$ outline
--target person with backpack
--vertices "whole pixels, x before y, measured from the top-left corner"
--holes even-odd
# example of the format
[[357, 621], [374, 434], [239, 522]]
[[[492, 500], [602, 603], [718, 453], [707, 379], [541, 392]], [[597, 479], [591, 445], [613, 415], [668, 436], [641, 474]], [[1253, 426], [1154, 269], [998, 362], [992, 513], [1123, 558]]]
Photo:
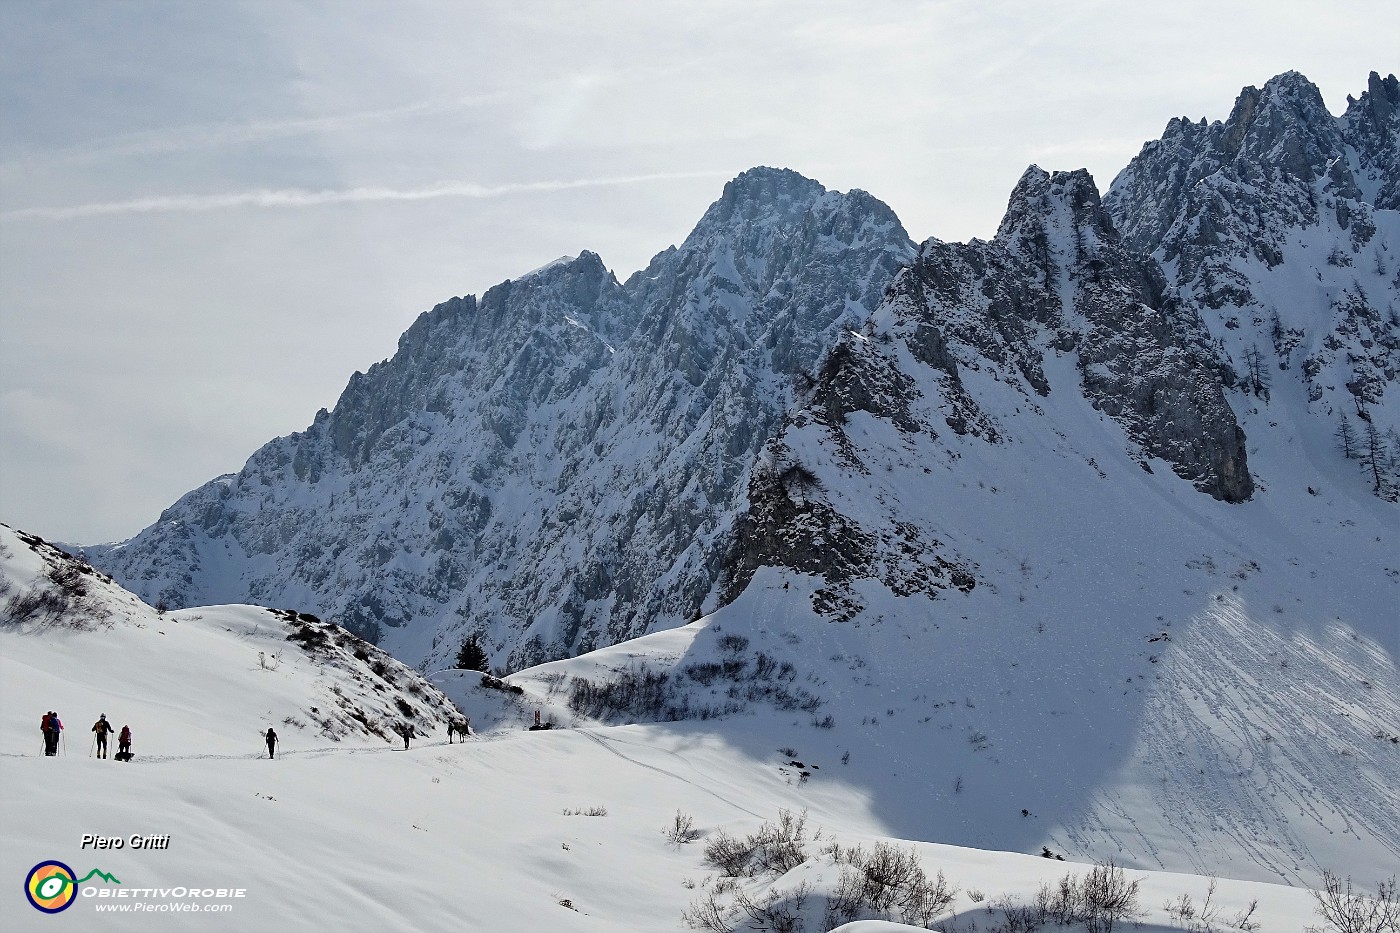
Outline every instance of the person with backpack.
[[278, 743], [278, 736], [272, 727], [269, 727], [265, 735], [265, 739], [268, 747], [269, 759], [275, 758], [275, 748]]
[[399, 731], [404, 740], [404, 747], [406, 751], [409, 747], [410, 739], [416, 735], [413, 726], [409, 723], [404, 723], [400, 726]]
[[45, 756], [57, 756], [63, 728], [61, 721], [55, 711], [49, 710], [41, 722], [41, 729], [44, 736]]
[[115, 758], [120, 761], [129, 761], [131, 758], [131, 750], [132, 734], [128, 725], [124, 725], [121, 730], [118, 736], [119, 750]]
[[104, 712], [94, 724], [91, 731], [96, 734], [96, 743], [97, 757], [103, 759], [107, 758], [108, 736], [113, 730], [111, 725], [107, 720]]

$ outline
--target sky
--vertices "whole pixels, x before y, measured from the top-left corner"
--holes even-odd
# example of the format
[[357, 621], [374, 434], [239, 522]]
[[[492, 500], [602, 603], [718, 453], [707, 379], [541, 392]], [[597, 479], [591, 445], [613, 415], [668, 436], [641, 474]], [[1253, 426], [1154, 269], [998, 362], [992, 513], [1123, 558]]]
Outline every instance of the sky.
[[1239, 90], [1291, 68], [1312, 78], [1335, 114], [1365, 89], [1368, 71], [1396, 72], [1400, 30], [1388, 2], [1010, 2], [621, 2], [350, 0], [203, 3], [9, 0], [0, 4], [0, 520], [55, 540], [85, 544], [129, 538], [188, 490], [239, 467], [265, 441], [307, 427], [319, 407], [332, 407], [351, 374], [393, 354], [398, 336], [422, 310], [590, 248], [622, 279], [686, 235], [729, 178], [757, 164], [793, 168], [836, 190], [864, 189], [892, 205], [915, 240], [990, 237], [1016, 180], [1031, 162], [1051, 170], [1088, 167], [1102, 188], [1173, 115], [1224, 120]]

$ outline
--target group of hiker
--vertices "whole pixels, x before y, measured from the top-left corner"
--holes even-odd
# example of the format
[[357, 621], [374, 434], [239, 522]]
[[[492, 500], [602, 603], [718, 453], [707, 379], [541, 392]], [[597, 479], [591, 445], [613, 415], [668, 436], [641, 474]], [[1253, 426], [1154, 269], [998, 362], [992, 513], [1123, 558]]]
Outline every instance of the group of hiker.
[[[470, 734], [470, 719], [465, 717], [459, 719], [450, 720], [448, 726], [449, 744], [453, 744], [455, 737], [460, 736], [463, 743]], [[396, 727], [395, 731], [403, 738], [405, 750], [409, 748], [411, 739], [417, 737], [417, 733], [412, 723], [405, 722]]]
[[[46, 712], [41, 721], [41, 729], [44, 745], [44, 754], [51, 757], [59, 754], [61, 745], [66, 750], [66, 745], [63, 741], [64, 727], [56, 711], [51, 710]], [[103, 712], [90, 730], [94, 735], [94, 743], [88, 754], [96, 753], [96, 757], [104, 759], [108, 757], [109, 736], [116, 731]], [[129, 726], [124, 725], [117, 736], [118, 752], [115, 756], [116, 760], [127, 761], [131, 759], [132, 732]]]
[[[57, 713], [51, 710], [42, 717], [41, 728], [44, 739], [44, 752], [46, 756], [54, 756], [59, 753], [64, 727]], [[103, 712], [90, 730], [94, 735], [94, 747], [98, 758], [107, 758], [109, 736], [116, 731]], [[114, 757], [121, 761], [131, 761], [132, 732], [129, 726], [123, 725], [117, 737], [119, 751]], [[470, 718], [464, 718], [448, 721], [449, 745], [460, 735], [462, 743], [470, 734]], [[274, 729], [270, 725], [262, 736], [267, 746], [269, 759], [273, 759], [280, 739]], [[411, 738], [418, 736], [413, 724], [405, 722], [395, 728], [404, 740], [404, 748], [408, 750]]]
[[[464, 718], [448, 721], [449, 744], [453, 743], [456, 737], [460, 736], [463, 743], [470, 734], [470, 718]], [[410, 746], [410, 740], [418, 735], [413, 723], [405, 722], [393, 727], [395, 731], [403, 738], [406, 751]], [[263, 735], [267, 746], [269, 759], [274, 758], [276, 749], [279, 743], [279, 738], [273, 727], [269, 727]]]

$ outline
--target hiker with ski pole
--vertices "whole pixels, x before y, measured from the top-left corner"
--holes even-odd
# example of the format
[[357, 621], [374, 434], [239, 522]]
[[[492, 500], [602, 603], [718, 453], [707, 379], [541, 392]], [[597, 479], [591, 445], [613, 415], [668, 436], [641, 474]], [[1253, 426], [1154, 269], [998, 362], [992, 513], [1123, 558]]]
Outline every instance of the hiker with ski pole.
[[108, 736], [113, 730], [111, 725], [108, 721], [104, 712], [92, 728], [98, 758], [107, 759]]

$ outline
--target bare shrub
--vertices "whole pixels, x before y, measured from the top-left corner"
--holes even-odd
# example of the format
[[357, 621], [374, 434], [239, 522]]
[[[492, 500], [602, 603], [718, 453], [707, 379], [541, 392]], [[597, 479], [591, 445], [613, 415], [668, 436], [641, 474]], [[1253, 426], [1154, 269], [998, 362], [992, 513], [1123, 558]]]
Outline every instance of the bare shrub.
[[728, 878], [738, 877], [744, 874], [753, 851], [753, 845], [750, 839], [740, 840], [721, 830], [709, 839], [704, 849], [704, 862]]
[[868, 856], [856, 866], [863, 876], [863, 898], [874, 911], [887, 915], [892, 907], [899, 902], [904, 889], [918, 876], [923, 874], [915, 854], [911, 849], [903, 849], [878, 841]]
[[1016, 903], [1010, 897], [1004, 897], [991, 905], [992, 909], [1002, 914], [1003, 922], [997, 929], [1005, 933], [1035, 933], [1043, 922], [1035, 907]]
[[855, 920], [867, 911], [889, 918], [896, 913], [904, 922], [926, 927], [949, 908], [955, 899], [958, 888], [949, 884], [941, 871], [931, 880], [923, 870], [915, 850], [879, 842], [868, 852], [860, 846], [843, 847], [835, 841], [823, 850], [842, 869], [835, 894], [828, 899], [827, 911], [828, 919]]
[[1218, 880], [1211, 878], [1205, 898], [1198, 907], [1188, 894], [1182, 894], [1164, 905], [1164, 910], [1175, 923], [1188, 933], [1220, 933], [1225, 929], [1239, 930], [1243, 933], [1257, 933], [1261, 923], [1252, 919], [1259, 903], [1256, 898], [1246, 908], [1227, 921], [1220, 916], [1220, 906], [1213, 902]]
[[1055, 884], [1044, 883], [1037, 892], [1033, 906], [1034, 917], [1040, 924], [1050, 920], [1061, 925], [1083, 923], [1087, 933], [1110, 933], [1119, 922], [1134, 922], [1143, 915], [1138, 902], [1140, 881], [1127, 879], [1125, 872], [1110, 860], [1096, 866], [1085, 876], [1067, 874]]
[[796, 815], [787, 810], [780, 810], [777, 823], [765, 822], [750, 840], [753, 846], [753, 874], [764, 872], [777, 876], [784, 874], [806, 861], [805, 845], [806, 841], [807, 814], [805, 810]]
[[781, 810], [777, 822], [765, 822], [757, 832], [740, 840], [722, 831], [715, 834], [706, 844], [704, 856], [706, 864], [720, 872], [724, 877], [752, 877], [762, 874], [778, 877], [805, 861], [807, 815], [805, 810], [797, 816], [786, 810]]
[[724, 634], [718, 641], [718, 646], [721, 651], [731, 655], [738, 655], [743, 653], [748, 647], [749, 643], [749, 639], [745, 636], [734, 634]]
[[1350, 877], [1344, 880], [1329, 871], [1323, 871], [1324, 886], [1322, 890], [1312, 892], [1316, 903], [1315, 912], [1323, 918], [1325, 926], [1320, 928], [1308, 928], [1308, 933], [1320, 933], [1334, 931], [1338, 933], [1400, 933], [1400, 900], [1397, 896], [1397, 885], [1395, 877], [1379, 883], [1376, 895], [1372, 896], [1354, 890]]
[[702, 835], [700, 831], [694, 828], [694, 822], [693, 817], [678, 810], [675, 815], [672, 824], [663, 829], [663, 834], [668, 841], [677, 845], [689, 843], [697, 839]]
[[1085, 924], [1087, 933], [1112, 933], [1115, 923], [1122, 921], [1132, 922], [1142, 915], [1138, 902], [1140, 880], [1136, 879], [1129, 882], [1124, 871], [1110, 861], [1093, 867], [1080, 883], [1083, 912], [1082, 920]]
[[733, 912], [732, 908], [727, 907], [721, 899], [723, 892], [716, 888], [705, 893], [699, 900], [692, 902], [688, 908], [682, 912], [682, 919], [690, 928], [707, 931], [711, 933], [732, 933], [736, 926], [728, 919]]
[[910, 882], [898, 903], [904, 920], [914, 925], [928, 927], [936, 917], [945, 912], [952, 905], [957, 893], [957, 887], [949, 885], [941, 869], [931, 881], [922, 870], [918, 869], [917, 874]]
[[858, 918], [865, 906], [863, 895], [864, 884], [862, 876], [858, 872], [842, 869], [835, 891], [828, 896], [825, 912], [825, 925], [829, 929]]
[[804, 881], [790, 892], [782, 893], [772, 889], [756, 901], [741, 890], [736, 892], [736, 906], [750, 917], [758, 928], [773, 933], [799, 933], [803, 928], [802, 913], [811, 890], [810, 885]]
[[7, 602], [4, 609], [4, 620], [6, 624], [17, 626], [30, 621], [41, 621], [58, 617], [68, 608], [67, 600], [57, 591], [44, 587], [37, 586], [14, 593]]

